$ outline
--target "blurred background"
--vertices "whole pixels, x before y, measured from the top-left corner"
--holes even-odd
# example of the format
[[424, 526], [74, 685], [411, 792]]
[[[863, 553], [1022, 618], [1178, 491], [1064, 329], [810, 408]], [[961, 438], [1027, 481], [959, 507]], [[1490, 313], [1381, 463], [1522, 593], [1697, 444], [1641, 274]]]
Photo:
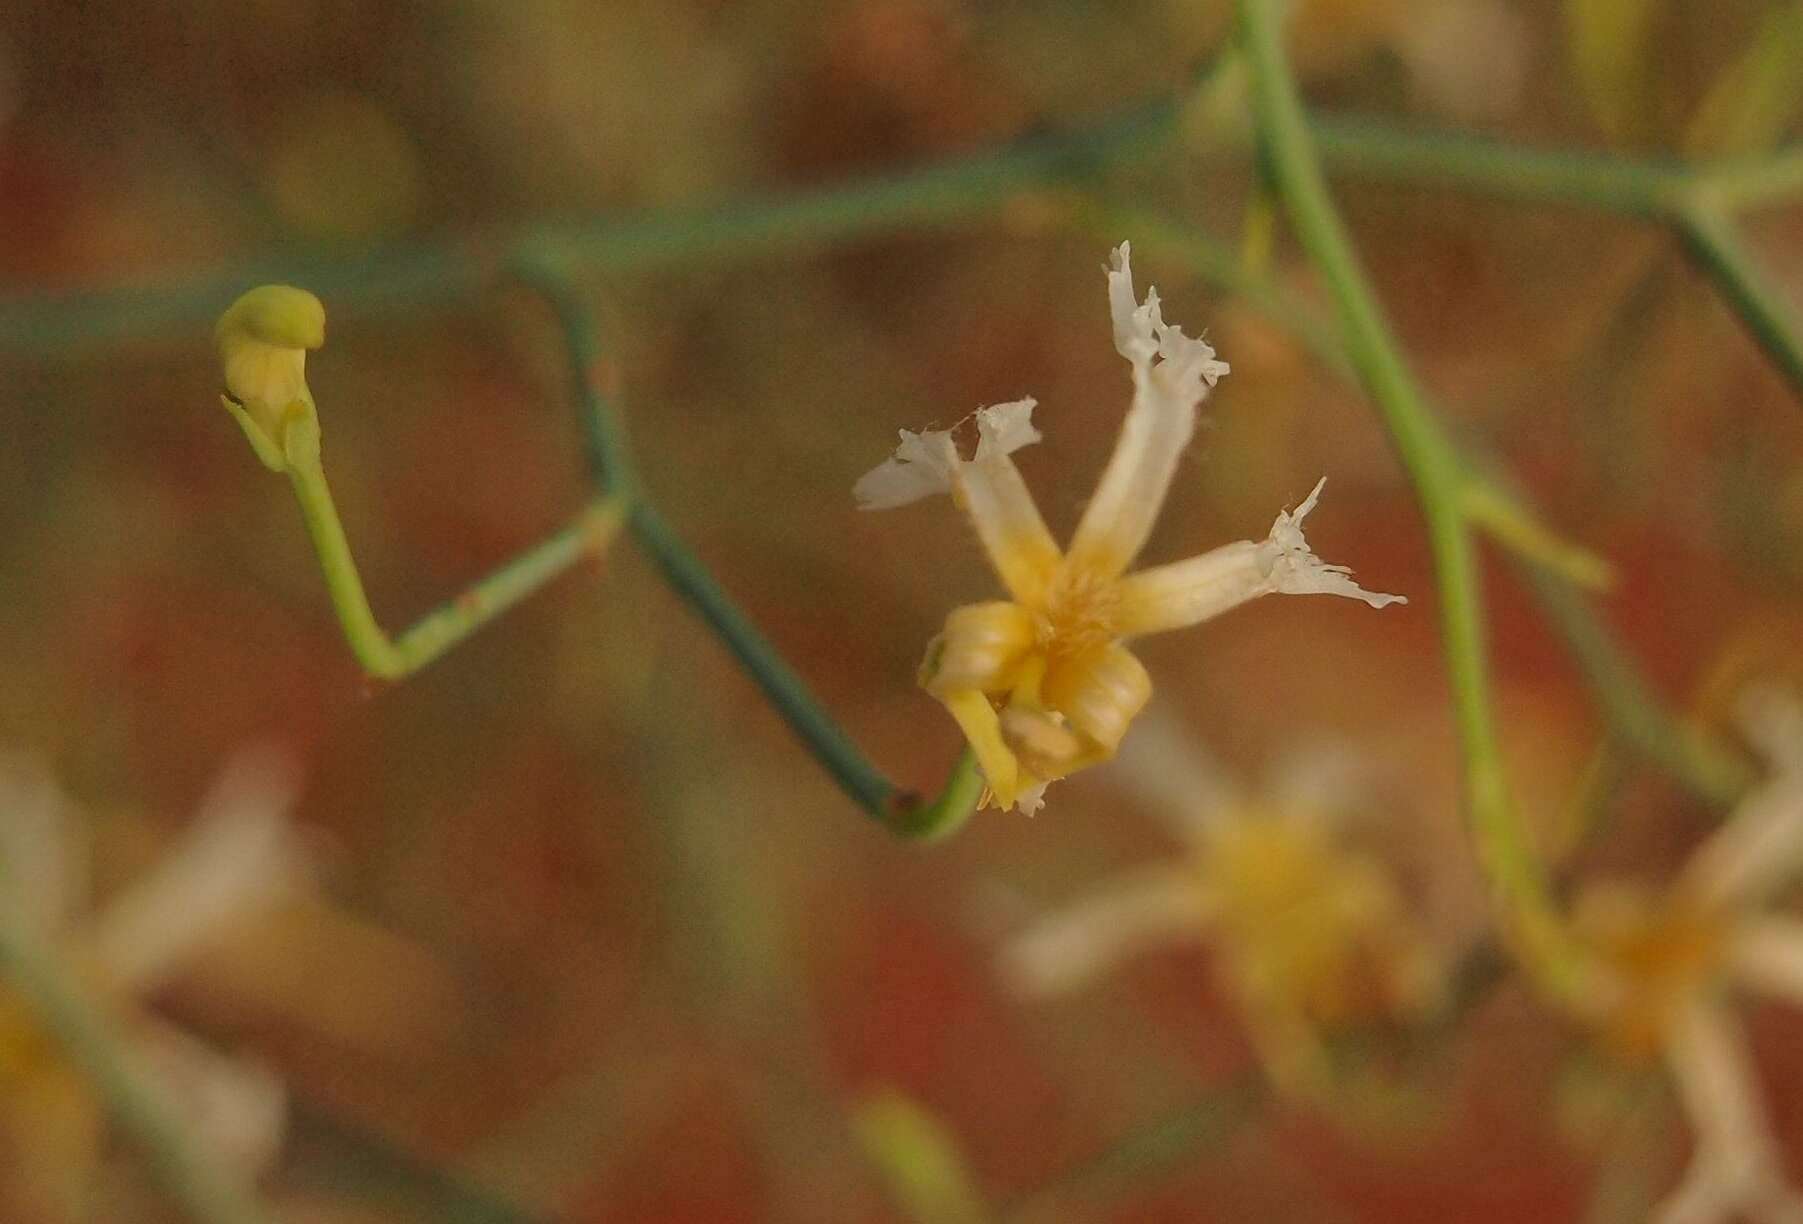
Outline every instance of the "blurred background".
[[[1682, 1169], [1687, 1130], [1656, 1083], [1596, 1071], [1578, 1034], [1503, 981], [1444, 1035], [1388, 1052], [1382, 1080], [1318, 1103], [1263, 1098], [1253, 1045], [1204, 945], [1148, 952], [1066, 998], [1020, 1000], [996, 976], [996, 941], [1021, 920], [1176, 848], [1133, 779], [1103, 767], [1055, 788], [1042, 815], [980, 813], [956, 840], [924, 850], [889, 838], [830, 785], [716, 642], [625, 543], [405, 683], [372, 695], [339, 636], [293, 500], [219, 409], [209, 320], [46, 345], [12, 336], [0, 305], [0, 743], [66, 797], [57, 818], [102, 907], [189, 834], [209, 785], [248, 749], [288, 752], [308, 881], [208, 939], [139, 1004], [223, 1056], [253, 1060], [286, 1092], [286, 1128], [259, 1172], [264, 1197], [289, 1221], [899, 1219], [853, 1122], [870, 1093], [899, 1090], [956, 1140], [975, 1185], [1010, 1220], [1582, 1220], [1626, 1166], [1650, 1202]], [[1363, 760], [1390, 861], [1439, 929], [1468, 940], [1484, 906], [1464, 841], [1427, 549], [1408, 488], [1375, 416], [1291, 337], [1148, 240], [1074, 217], [1059, 193], [1027, 193], [971, 222], [589, 278], [648, 485], [670, 518], [875, 759], [905, 784], [936, 789], [961, 740], [913, 675], [948, 609], [994, 594], [984, 557], [948, 503], [860, 516], [849, 490], [905, 428], [946, 427], [978, 406], [1035, 394], [1045, 438], [1020, 464], [1061, 537], [1082, 509], [1130, 391], [1110, 337], [1101, 267], [1116, 241], [1135, 239], [1137, 277], [1231, 363], [1147, 555], [1155, 562], [1254, 537], [1328, 475], [1310, 543], [1407, 607], [1274, 599], [1144, 647], [1159, 716], [1251, 781], [1299, 745], [1331, 739]], [[1089, 122], [1189, 83], [1229, 33], [1221, 0], [687, 0], [12, 4], [0, 16], [0, 295], [186, 283], [248, 265], [294, 270], [519, 223], [803, 191]], [[1718, 726], [1747, 677], [1803, 678], [1803, 417], [1781, 379], [1666, 235], [1625, 219], [1348, 181], [1337, 192], [1384, 303], [1453, 430], [1497, 456], [1564, 530], [1618, 565], [1603, 612], [1673, 706]], [[556, 330], [533, 298], [500, 282], [453, 302], [379, 311], [326, 296], [330, 343], [309, 361], [333, 485], [378, 614], [395, 630], [559, 523], [585, 496], [580, 450]], [[1800, 95], [1779, 88], [1711, 121], [1710, 101], [1755, 48], [1803, 80], [1794, 4], [1593, 3], [1607, 36], [1583, 38], [1553, 0], [1310, 0], [1297, 6], [1292, 49], [1312, 103], [1415, 124], [1629, 154], [1751, 152], [1790, 136]], [[1601, 727], [1593, 703], [1507, 566], [1491, 564], [1486, 585], [1505, 745], [1522, 808], [1551, 829], [1593, 782]], [[127, 1143], [103, 1135], [64, 1151], [14, 1143], [7, 1219], [177, 1219]], [[1244, 155], [1172, 143], [1107, 178], [1114, 196], [1236, 243], [1254, 182]], [[1612, 770], [1600, 866], [1659, 877], [1716, 816], [1655, 773]], [[1751, 1015], [1773, 1116], [1794, 1168], [1803, 1163], [1803, 1062], [1794, 1013]], [[1756, 251], [1780, 285], [1803, 289], [1803, 212], [1777, 207], [1751, 222]], [[1277, 280], [1319, 301], [1304, 263], [1280, 242]], [[39, 1129], [38, 1107], [15, 1093], [8, 1133]]]

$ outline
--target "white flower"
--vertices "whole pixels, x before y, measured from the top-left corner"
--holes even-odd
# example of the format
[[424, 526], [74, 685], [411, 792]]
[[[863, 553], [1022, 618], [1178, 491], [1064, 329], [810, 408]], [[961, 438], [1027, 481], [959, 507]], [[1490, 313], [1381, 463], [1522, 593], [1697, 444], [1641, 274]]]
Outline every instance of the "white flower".
[[1353, 766], [1345, 753], [1314, 750], [1287, 762], [1263, 794], [1249, 794], [1215, 765], [1201, 747], [1164, 720], [1150, 719], [1128, 751], [1133, 768], [1123, 771], [1171, 826], [1188, 852], [1181, 858], [1146, 865], [1105, 882], [1087, 896], [1025, 928], [1002, 947], [998, 965], [1005, 981], [1021, 994], [1040, 998], [1082, 986], [1138, 951], [1173, 943], [1206, 943], [1214, 950], [1217, 969], [1244, 1016], [1249, 1034], [1273, 1079], [1288, 1088], [1319, 1086], [1328, 1070], [1320, 1033], [1361, 1022], [1422, 1016], [1439, 997], [1443, 960], [1413, 918], [1386, 863], [1350, 840], [1344, 814]]
[[[218, 1053], [184, 1032], [128, 1006], [168, 982], [187, 960], [304, 882], [307, 858], [285, 823], [297, 792], [298, 772], [288, 754], [263, 747], [240, 752], [228, 761], [174, 848], [152, 870], [91, 915], [80, 914], [87, 892], [75, 808], [42, 770], [24, 760], [0, 758], [0, 859], [13, 875], [12, 895], [32, 928], [55, 943], [113, 1000], [127, 1003], [133, 1052], [182, 1112], [204, 1145], [252, 1175], [272, 1162], [281, 1145], [286, 1113], [285, 1087], [272, 1069], [255, 1059]], [[0, 1098], [30, 1115], [4, 1117], [4, 1159], [66, 1199], [82, 1191], [104, 1149], [99, 1102], [36, 1030], [29, 1010], [0, 992]]]
[[1294, 513], [1280, 513], [1266, 540], [1233, 543], [1188, 560], [1127, 573], [1149, 536], [1195, 426], [1198, 406], [1228, 369], [1208, 344], [1163, 321], [1155, 289], [1136, 301], [1126, 243], [1120, 245], [1107, 278], [1115, 347], [1131, 363], [1134, 392], [1117, 444], [1067, 549], [1059, 549], [1010, 456], [1041, 438], [1031, 421], [1032, 398], [977, 411], [975, 455], [964, 458], [953, 431], [903, 432], [894, 456], [861, 478], [854, 491], [862, 509], [885, 509], [947, 491], [967, 515], [1011, 598], [956, 608], [928, 648], [919, 679], [961, 725], [997, 806], [1034, 811], [1047, 783], [1110, 758], [1152, 691], [1150, 679], [1124, 642], [1139, 636], [1193, 625], [1267, 594], [1332, 594], [1357, 598], [1376, 608], [1404, 599], [1360, 589], [1345, 567], [1326, 564], [1309, 550], [1300, 525], [1319, 497], [1324, 479]]
[[1666, 1064], [1696, 1135], [1695, 1154], [1685, 1178], [1654, 1217], [1663, 1224], [1701, 1224], [1736, 1219], [1803, 1224], [1803, 1198], [1785, 1182], [1780, 1154], [1758, 1100], [1750, 1052], [1732, 1014], [1730, 993], [1737, 988], [1766, 993], [1803, 1006], [1803, 920], [1767, 912], [1764, 903], [1803, 866], [1803, 706], [1788, 697], [1762, 690], [1743, 700], [1743, 723], [1774, 769], [1742, 802], [1726, 824], [1702, 845], [1664, 895], [1620, 883], [1593, 884], [1578, 897], [1572, 926], [1585, 952], [1586, 991], [1577, 1008], [1611, 1050], [1628, 1059], [1660, 1058]]

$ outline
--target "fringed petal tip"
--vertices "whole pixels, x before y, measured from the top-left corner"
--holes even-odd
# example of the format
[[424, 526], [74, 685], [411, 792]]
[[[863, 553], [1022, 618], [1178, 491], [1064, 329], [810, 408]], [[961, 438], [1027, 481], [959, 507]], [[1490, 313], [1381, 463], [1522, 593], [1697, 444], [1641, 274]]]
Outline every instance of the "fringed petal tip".
[[1040, 782], [1023, 789], [1017, 796], [1015, 806], [1024, 816], [1033, 817], [1044, 807], [1044, 793], [1050, 783]]
[[1358, 599], [1375, 609], [1408, 602], [1405, 596], [1367, 591], [1354, 582], [1349, 567], [1327, 563], [1311, 551], [1302, 530], [1302, 522], [1315, 506], [1325, 484], [1324, 476], [1295, 511], [1279, 512], [1264, 546], [1270, 571], [1270, 590], [1286, 594], [1329, 594]]
[[1113, 251], [1107, 272], [1111, 315], [1117, 351], [1136, 366], [1148, 366], [1155, 355], [1162, 360], [1158, 368], [1163, 378], [1181, 384], [1199, 381], [1210, 389], [1231, 370], [1229, 364], [1216, 358], [1215, 351], [1206, 341], [1186, 336], [1180, 328], [1163, 322], [1157, 290], [1149, 287], [1143, 305], [1138, 301], [1133, 284], [1130, 262], [1130, 243], [1124, 242]]
[[1027, 397], [1020, 400], [979, 409], [976, 415], [979, 438], [976, 454], [976, 461], [1007, 455], [1042, 440], [1042, 435], [1032, 423], [1031, 416], [1038, 403], [1033, 397]]
[[932, 431], [918, 434], [901, 429], [899, 444], [892, 457], [865, 474], [854, 486], [854, 495], [861, 510], [877, 510], [893, 508], [936, 494], [950, 492], [957, 455], [950, 431]]
[[[958, 464], [963, 461], [954, 438], [956, 426], [950, 430], [922, 432], [899, 431], [900, 442], [892, 456], [860, 478], [852, 490], [861, 511], [890, 509], [951, 490]], [[981, 408], [974, 414], [979, 436], [975, 459], [981, 461], [1010, 454], [1043, 438], [1030, 419], [1037, 400], [1030, 398]]]

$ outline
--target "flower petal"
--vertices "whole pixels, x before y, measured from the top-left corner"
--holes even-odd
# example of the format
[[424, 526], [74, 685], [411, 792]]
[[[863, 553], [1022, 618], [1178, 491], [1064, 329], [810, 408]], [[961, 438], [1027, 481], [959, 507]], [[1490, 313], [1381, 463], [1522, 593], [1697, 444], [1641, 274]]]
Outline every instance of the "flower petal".
[[1779, 778], [1760, 786], [1743, 798], [1734, 813], [1692, 856], [1679, 877], [1679, 885], [1707, 903], [1747, 905], [1760, 900], [1795, 875], [1803, 856], [1803, 778]]
[[1124, 636], [1136, 636], [1194, 625], [1266, 594], [1330, 594], [1358, 599], [1375, 608], [1408, 601], [1403, 596], [1370, 592], [1355, 584], [1347, 567], [1328, 564], [1311, 552], [1301, 529], [1302, 520], [1312, 510], [1325, 483], [1325, 477], [1296, 511], [1279, 513], [1265, 542], [1239, 541], [1186, 560], [1143, 570], [1123, 578], [1118, 586], [1120, 601], [1117, 623]]
[[1728, 953], [1733, 970], [1739, 980], [1752, 989], [1782, 998], [1797, 1006], [1803, 1006], [1803, 922], [1790, 918], [1761, 916], [1744, 918], [1733, 927]]
[[1030, 398], [979, 409], [975, 415], [979, 437], [975, 459], [966, 462], [959, 453], [952, 430], [916, 434], [903, 430], [895, 456], [864, 475], [853, 488], [861, 510], [876, 510], [897, 507], [936, 493], [953, 492], [961, 509], [969, 516], [999, 577], [1017, 599], [1035, 599], [1059, 563], [1060, 551], [1009, 455], [1042, 439], [1030, 418], [1037, 401]]
[[948, 616], [943, 631], [930, 643], [918, 677], [922, 686], [937, 697], [963, 689], [999, 694], [1010, 688], [1036, 642], [1034, 617], [1018, 604], [999, 600], [957, 607]]
[[1040, 440], [1039, 432], [1031, 426], [1032, 398], [979, 410], [977, 417], [979, 440], [975, 460], [955, 465], [953, 476], [961, 507], [970, 519], [1000, 579], [1017, 600], [1028, 603], [1036, 599], [1060, 563], [1060, 551], [1011, 457], [1012, 451]]
[[1063, 992], [1089, 981], [1137, 951], [1169, 942], [1195, 940], [1204, 937], [1212, 908], [1194, 873], [1185, 864], [1167, 863], [1137, 870], [1114, 878], [1082, 901], [1049, 915], [1008, 940], [1001, 950], [998, 966], [1006, 983], [1021, 994], [1037, 997]]
[[997, 807], [1006, 811], [1014, 805], [1024, 786], [1032, 785], [1037, 779], [1023, 780], [1019, 763], [1001, 733], [999, 716], [987, 696], [975, 689], [941, 694], [938, 698], [951, 714], [964, 733]]
[[1121, 574], [1145, 544], [1174, 476], [1178, 462], [1193, 433], [1197, 407], [1229, 366], [1215, 359], [1212, 347], [1163, 322], [1156, 291], [1149, 291], [1143, 305], [1135, 305], [1127, 243], [1114, 252], [1114, 266], [1107, 275], [1116, 349], [1133, 364], [1134, 396], [1115, 449], [1073, 539], [1069, 562], [1105, 578]]
[[1724, 1219], [1743, 1209], [1755, 1211], [1758, 1218], [1794, 1220], [1799, 1210], [1796, 1195], [1782, 1182], [1777, 1146], [1755, 1091], [1756, 1077], [1745, 1041], [1719, 1001], [1699, 998], [1677, 1014], [1665, 1054], [1685, 1112], [1697, 1136], [1696, 1153], [1684, 1182], [1654, 1217], [1668, 1223]]
[[0, 867], [25, 919], [43, 936], [55, 933], [86, 895], [85, 849], [81, 821], [68, 797], [39, 763], [24, 757], [0, 756]]
[[1152, 683], [1144, 667], [1130, 651], [1116, 643], [1106, 643], [1076, 655], [1052, 660], [1041, 683], [1041, 700], [1064, 716], [1090, 747], [1105, 757], [1114, 756], [1130, 724], [1151, 697]]
[[305, 857], [289, 836], [286, 819], [298, 791], [298, 769], [287, 753], [271, 748], [242, 751], [227, 763], [180, 843], [151, 874], [133, 884], [96, 917], [90, 934], [95, 957], [117, 987], [140, 992], [154, 989], [198, 947], [228, 931], [305, 876]]
[[919, 434], [901, 429], [899, 443], [892, 457], [868, 472], [856, 484], [853, 490], [859, 509], [868, 511], [894, 508], [937, 493], [949, 492], [952, 487], [953, 472], [959, 460], [950, 431], [931, 431]]

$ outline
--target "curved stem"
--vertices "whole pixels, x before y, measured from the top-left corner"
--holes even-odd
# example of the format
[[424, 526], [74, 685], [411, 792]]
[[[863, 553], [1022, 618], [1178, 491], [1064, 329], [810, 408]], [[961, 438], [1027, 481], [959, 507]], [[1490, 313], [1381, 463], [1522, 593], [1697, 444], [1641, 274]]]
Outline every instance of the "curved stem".
[[327, 584], [328, 593], [345, 638], [362, 667], [375, 679], [397, 680], [419, 670], [577, 564], [604, 553], [625, 520], [628, 508], [621, 497], [602, 497], [591, 503], [570, 524], [504, 563], [393, 639], [382, 629], [371, 608], [320, 461], [315, 456], [290, 464], [289, 475]]
[[960, 828], [982, 798], [983, 783], [968, 752], [960, 759], [938, 795], [928, 802], [900, 789], [863, 752], [675, 530], [647, 498], [638, 478], [622, 418], [608, 391], [609, 372], [601, 356], [596, 320], [553, 256], [536, 251], [516, 262], [517, 273], [550, 304], [562, 332], [594, 479], [599, 489], [630, 500], [629, 530], [675, 592], [699, 614], [823, 768], [859, 807], [901, 836], [926, 842], [943, 837]]
[[1562, 993], [1570, 984], [1570, 951], [1543, 866], [1536, 860], [1526, 831], [1509, 800], [1492, 715], [1477, 562], [1463, 508], [1464, 468], [1452, 446], [1427, 410], [1331, 202], [1281, 43], [1274, 7], [1263, 0], [1235, 0], [1239, 38], [1252, 72], [1252, 101], [1263, 163], [1280, 193], [1299, 238], [1332, 294], [1349, 356], [1385, 424], [1414, 487], [1426, 523], [1440, 597], [1442, 639], [1463, 755], [1467, 814], [1478, 857], [1526, 963], [1545, 988]]

